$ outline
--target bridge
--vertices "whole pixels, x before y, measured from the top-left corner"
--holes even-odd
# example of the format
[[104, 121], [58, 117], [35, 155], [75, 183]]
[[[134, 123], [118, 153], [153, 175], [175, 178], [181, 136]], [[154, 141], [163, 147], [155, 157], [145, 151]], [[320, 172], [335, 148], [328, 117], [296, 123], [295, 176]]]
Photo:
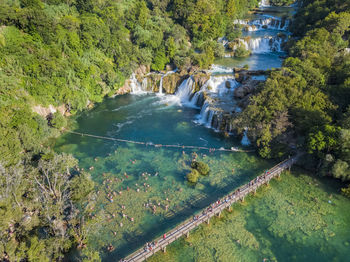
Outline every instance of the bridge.
[[220, 217], [221, 213], [225, 208], [231, 211], [231, 205], [239, 201], [244, 201], [244, 198], [251, 193], [255, 194], [258, 188], [264, 184], [268, 184], [271, 179], [276, 177], [280, 177], [281, 173], [287, 169], [290, 169], [293, 164], [297, 161], [301, 154], [299, 154], [276, 165], [264, 173], [253, 180], [242, 186], [232, 193], [229, 194], [213, 203], [202, 211], [199, 215], [197, 215], [192, 218], [187, 220], [157, 239], [156, 239], [151, 243], [146, 243], [144, 247], [134, 252], [124, 259], [120, 260], [123, 262], [140, 262], [144, 261], [155, 253], [161, 250], [166, 253], [166, 247], [173, 242], [183, 236], [189, 237], [189, 232], [200, 225], [200, 224], [205, 223], [209, 224], [212, 217], [216, 216]]

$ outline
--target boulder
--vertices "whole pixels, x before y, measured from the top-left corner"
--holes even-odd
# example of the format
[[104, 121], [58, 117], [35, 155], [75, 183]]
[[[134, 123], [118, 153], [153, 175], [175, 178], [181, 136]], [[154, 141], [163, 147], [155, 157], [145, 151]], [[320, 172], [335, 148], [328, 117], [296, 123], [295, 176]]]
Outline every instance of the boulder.
[[54, 105], [49, 105], [48, 107], [44, 107], [40, 105], [33, 106], [32, 108], [33, 112], [34, 112], [46, 118], [48, 115], [56, 113], [57, 111], [61, 113], [61, 115], [65, 115], [66, 111], [66, 107], [63, 103], [63, 105], [56, 107], [52, 106]]
[[119, 88], [116, 92], [116, 95], [121, 95], [129, 93], [132, 91], [131, 84], [131, 82], [129, 78], [128, 80], [126, 80], [123, 86]]
[[243, 82], [241, 86], [237, 87], [234, 91], [234, 94], [235, 98], [241, 99], [255, 91], [255, 90], [259, 85], [259, 84], [264, 81], [248, 79], [250, 80], [248, 80]]
[[173, 73], [168, 75], [163, 78], [163, 90], [168, 94], [174, 94], [176, 91], [177, 87], [181, 84], [184, 79], [188, 77], [186, 74], [185, 76], [177, 73]]
[[201, 71], [192, 75], [195, 85], [194, 91], [197, 92], [198, 92], [205, 83], [210, 79], [211, 73], [205, 71]]
[[136, 76], [142, 77], [149, 73], [150, 71], [150, 66], [142, 65], [141, 65], [135, 70], [134, 74], [135, 72]]

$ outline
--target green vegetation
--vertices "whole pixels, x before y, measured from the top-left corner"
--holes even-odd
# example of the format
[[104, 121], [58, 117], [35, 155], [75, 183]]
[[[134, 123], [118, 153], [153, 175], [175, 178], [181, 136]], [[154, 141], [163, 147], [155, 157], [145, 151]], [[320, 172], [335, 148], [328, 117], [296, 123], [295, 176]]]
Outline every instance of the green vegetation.
[[80, 173], [76, 171], [77, 162], [73, 157], [65, 154], [59, 155], [47, 154], [42, 156], [38, 161], [23, 160], [23, 164], [7, 167], [0, 165], [0, 229], [1, 233], [0, 258], [5, 261], [18, 261], [25, 258], [31, 261], [50, 261], [62, 259], [64, 253], [74, 246], [82, 247], [85, 243], [86, 233], [84, 229], [85, 210], [90, 197], [90, 193], [94, 188], [94, 184], [87, 173]]
[[309, 152], [309, 156], [304, 158], [306, 167], [316, 169], [322, 175], [331, 175], [344, 181], [350, 181], [350, 151], [350, 55], [348, 51], [350, 27], [350, 1], [333, 1], [327, 0], [317, 1], [309, 0], [303, 2], [302, 7], [298, 12], [292, 26], [292, 32], [299, 40], [289, 42], [289, 51], [290, 57], [284, 61], [283, 68], [277, 71], [272, 71], [270, 76], [263, 88], [252, 98], [250, 104], [238, 119], [238, 124], [242, 131], [244, 127], [249, 126], [249, 136], [254, 139], [262, 157], [281, 157], [288, 154], [297, 148]]
[[198, 171], [201, 175], [205, 176], [209, 174], [210, 170], [209, 165], [201, 161], [192, 161], [191, 166], [194, 169]]
[[239, 46], [234, 52], [234, 56], [237, 57], [246, 57], [250, 55], [251, 53], [251, 51], [246, 49], [244, 46]]
[[198, 171], [195, 169], [191, 169], [191, 172], [187, 174], [187, 177], [186, 175], [188, 182], [193, 183], [197, 183], [199, 178], [199, 174], [200, 175]]
[[209, 225], [204, 224], [191, 232], [189, 238], [182, 238], [169, 245], [166, 253], [159, 252], [150, 258], [150, 262], [177, 261], [263, 261], [264, 257], [268, 261], [297, 261], [301, 262], [316, 261], [347, 261], [349, 256], [349, 239], [348, 230], [350, 226], [349, 216], [350, 208], [350, 201], [338, 193], [339, 184], [324, 178], [316, 178], [303, 170], [297, 170], [289, 174], [282, 174], [281, 181], [272, 180], [269, 187], [261, 187], [254, 196], [249, 196], [244, 203], [238, 203], [232, 206], [232, 212], [223, 212], [220, 218], [212, 218]]

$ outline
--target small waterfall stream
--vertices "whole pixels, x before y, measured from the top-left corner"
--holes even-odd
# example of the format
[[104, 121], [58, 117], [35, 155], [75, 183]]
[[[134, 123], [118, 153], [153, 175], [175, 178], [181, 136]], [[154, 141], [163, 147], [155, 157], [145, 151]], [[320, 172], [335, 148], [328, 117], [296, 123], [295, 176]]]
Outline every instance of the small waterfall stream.
[[131, 76], [130, 80], [128, 81], [130, 81], [131, 93], [134, 94], [141, 94], [145, 92], [142, 90], [147, 90], [142, 88], [144, 87], [137, 81], [135, 73], [134, 72]]
[[159, 90], [158, 94], [161, 95], [163, 95], [163, 78], [169, 75], [177, 72], [177, 67], [175, 70], [166, 72], [164, 75], [163, 74], [160, 80]]

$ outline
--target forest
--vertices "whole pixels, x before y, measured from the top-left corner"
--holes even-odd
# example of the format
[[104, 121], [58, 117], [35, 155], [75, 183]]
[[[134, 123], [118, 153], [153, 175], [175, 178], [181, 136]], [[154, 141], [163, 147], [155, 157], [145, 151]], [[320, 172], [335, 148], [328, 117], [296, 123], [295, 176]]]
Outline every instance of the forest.
[[[209, 68], [215, 58], [223, 55], [223, 47], [216, 40], [224, 35], [235, 37], [240, 31], [232, 21], [243, 16], [251, 9], [257, 7], [258, 0], [99, 0], [5, 0], [0, 2], [0, 229], [0, 261], [49, 261], [62, 259], [66, 253], [77, 247], [82, 248], [82, 261], [99, 261], [99, 255], [89, 250], [85, 242], [86, 198], [94, 189], [94, 184], [88, 173], [79, 170], [78, 161], [69, 155], [55, 153], [52, 149], [52, 141], [69, 123], [67, 116], [73, 115], [114, 94], [140, 65], [147, 65], [154, 71], [164, 70], [168, 64], [178, 68]], [[238, 127], [249, 127], [249, 135], [255, 139], [260, 155], [266, 158], [278, 158], [288, 153], [291, 140], [299, 150], [308, 151], [307, 165], [322, 175], [331, 175], [346, 182], [350, 181], [350, 74], [349, 28], [350, 24], [350, 0], [304, 0], [291, 27], [294, 39], [288, 43], [289, 58], [285, 60], [282, 70], [273, 71], [263, 87], [254, 95], [249, 106], [235, 122]], [[39, 106], [64, 106], [65, 116], [58, 111], [45, 118], [34, 112], [32, 107]], [[271, 4], [279, 5], [292, 4], [292, 0], [272, 0]], [[350, 186], [343, 192], [350, 196]]]

